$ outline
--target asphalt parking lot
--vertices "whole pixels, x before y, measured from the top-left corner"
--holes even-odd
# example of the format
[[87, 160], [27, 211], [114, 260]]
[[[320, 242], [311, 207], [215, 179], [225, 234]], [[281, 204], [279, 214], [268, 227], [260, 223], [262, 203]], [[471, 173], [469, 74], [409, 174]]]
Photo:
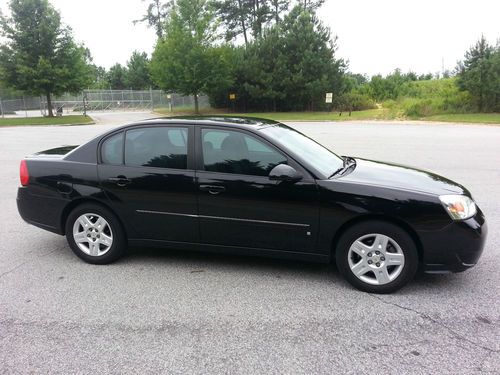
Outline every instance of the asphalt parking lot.
[[108, 266], [95, 266], [84, 263], [72, 254], [64, 238], [28, 225], [18, 215], [15, 201], [19, 161], [26, 154], [65, 144], [79, 144], [112, 127], [150, 114], [96, 115], [99, 125], [0, 128], [0, 209], [0, 373], [158, 373], [199, 374], [214, 373], [237, 374], [295, 374], [332, 373], [373, 374], [438, 373], [443, 374], [500, 373], [500, 178], [500, 126], [373, 123], [297, 123], [292, 125], [343, 155], [358, 156], [413, 165], [442, 174], [467, 186], [487, 216], [489, 235], [484, 255], [476, 267], [462, 274], [421, 276], [397, 294], [381, 296], [358, 292], [341, 279], [337, 271], [330, 266], [286, 261], [135, 248], [124, 260]]

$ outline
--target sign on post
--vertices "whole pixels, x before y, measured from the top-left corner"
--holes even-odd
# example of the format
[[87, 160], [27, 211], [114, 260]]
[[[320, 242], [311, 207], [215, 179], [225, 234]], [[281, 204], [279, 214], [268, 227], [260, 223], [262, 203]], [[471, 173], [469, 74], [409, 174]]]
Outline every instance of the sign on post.
[[333, 101], [333, 93], [329, 92], [331, 93], [326, 93], [325, 102], [326, 103], [332, 103]]
[[236, 100], [236, 94], [234, 93], [230, 93], [229, 96], [229, 100], [233, 100], [232, 101]]

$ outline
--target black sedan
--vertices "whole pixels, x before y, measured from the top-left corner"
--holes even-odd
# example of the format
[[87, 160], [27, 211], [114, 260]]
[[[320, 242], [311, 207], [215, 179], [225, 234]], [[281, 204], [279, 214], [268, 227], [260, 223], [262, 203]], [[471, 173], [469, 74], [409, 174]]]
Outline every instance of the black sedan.
[[66, 237], [74, 253], [84, 261], [95, 264], [111, 263], [124, 254], [128, 245], [165, 247], [296, 259], [320, 262], [335, 260], [340, 271], [351, 284], [366, 292], [389, 293], [405, 285], [419, 269], [430, 273], [459, 272], [476, 265], [486, 240], [486, 225], [484, 216], [464, 187], [441, 176], [405, 166], [337, 155], [296, 130], [277, 122], [251, 118], [207, 117], [191, 117], [147, 120], [115, 129], [80, 146], [62, 147], [37, 153], [21, 161], [20, 180], [17, 202], [20, 214], [26, 222]]

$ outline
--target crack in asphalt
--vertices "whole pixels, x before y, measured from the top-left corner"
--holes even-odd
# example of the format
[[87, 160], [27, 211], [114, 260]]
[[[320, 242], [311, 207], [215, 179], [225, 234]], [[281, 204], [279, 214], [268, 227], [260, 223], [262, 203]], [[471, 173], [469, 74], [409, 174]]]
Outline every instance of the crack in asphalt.
[[478, 367], [478, 371], [480, 371], [482, 373], [496, 373], [498, 372], [494, 369], [490, 370], [485, 369], [486, 362], [489, 360], [494, 353], [495, 352], [488, 352], [483, 358], [481, 361], [480, 365]]
[[488, 347], [469, 339], [447, 326], [441, 322], [424, 313], [409, 307], [403, 306], [396, 303], [387, 301], [380, 297], [371, 293], [367, 293], [372, 297], [387, 305], [391, 305], [400, 309], [412, 312], [412, 313], [416, 314], [425, 320], [429, 321], [443, 328], [447, 331], [456, 339], [462, 340], [469, 343], [490, 353], [499, 353], [500, 350], [495, 349]]
[[[4, 276], [13, 272], [21, 267], [26, 264], [33, 262], [33, 259], [30, 259], [17, 265], [10, 269], [0, 274], [0, 278], [2, 278]], [[51, 254], [52, 253], [58, 250], [57, 248], [48, 252], [37, 256], [35, 259], [37, 258], [41, 258]], [[32, 253], [32, 251], [28, 252], [31, 253]]]

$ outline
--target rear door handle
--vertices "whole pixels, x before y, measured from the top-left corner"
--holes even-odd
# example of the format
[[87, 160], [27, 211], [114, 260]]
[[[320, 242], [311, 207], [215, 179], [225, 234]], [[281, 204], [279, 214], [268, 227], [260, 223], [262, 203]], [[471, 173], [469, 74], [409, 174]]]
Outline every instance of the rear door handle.
[[216, 185], [202, 185], [204, 184], [198, 186], [201, 191], [206, 191], [213, 195], [216, 195], [226, 190], [224, 186]]
[[127, 185], [131, 183], [131, 180], [127, 178], [124, 176], [116, 176], [118, 177], [114, 177], [108, 178], [108, 181], [115, 183], [117, 185], [122, 187]]

